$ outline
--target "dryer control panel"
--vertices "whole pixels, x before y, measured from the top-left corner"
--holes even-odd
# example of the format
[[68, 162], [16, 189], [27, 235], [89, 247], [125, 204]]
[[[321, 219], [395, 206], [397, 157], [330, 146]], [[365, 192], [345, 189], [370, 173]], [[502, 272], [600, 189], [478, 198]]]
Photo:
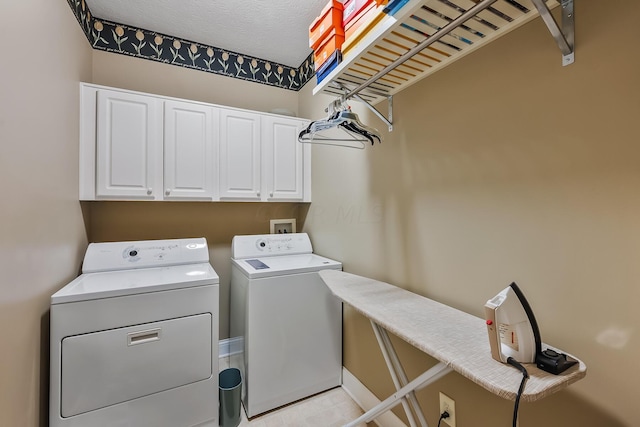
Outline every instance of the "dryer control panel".
[[85, 254], [82, 271], [84, 273], [90, 273], [104, 271], [121, 270], [201, 263], [209, 262], [208, 246], [205, 238], [192, 238], [188, 239], [175, 239], [101, 243], [91, 243]]
[[312, 253], [312, 246], [309, 237], [306, 233], [291, 233], [288, 234], [243, 235], [235, 236], [232, 241], [232, 258], [237, 259], [253, 258], [263, 256], [287, 255]]

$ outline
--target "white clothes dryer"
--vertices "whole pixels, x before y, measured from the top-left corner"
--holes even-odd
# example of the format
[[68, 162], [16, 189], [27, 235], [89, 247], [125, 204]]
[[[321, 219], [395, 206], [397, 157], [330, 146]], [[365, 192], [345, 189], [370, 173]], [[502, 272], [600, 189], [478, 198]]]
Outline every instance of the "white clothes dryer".
[[312, 253], [311, 241], [306, 233], [262, 235], [234, 236], [232, 244], [232, 261], [230, 307], [230, 337], [242, 342], [243, 353], [231, 357], [230, 365], [241, 370], [244, 381], [243, 402], [247, 416], [251, 417], [342, 384], [342, 305], [320, 278], [317, 272], [324, 269], [342, 269], [342, 263]]
[[169, 427], [218, 426], [218, 335], [219, 277], [210, 265], [207, 241], [203, 238], [89, 244], [84, 258], [82, 274], [51, 297], [50, 344], [50, 427]]

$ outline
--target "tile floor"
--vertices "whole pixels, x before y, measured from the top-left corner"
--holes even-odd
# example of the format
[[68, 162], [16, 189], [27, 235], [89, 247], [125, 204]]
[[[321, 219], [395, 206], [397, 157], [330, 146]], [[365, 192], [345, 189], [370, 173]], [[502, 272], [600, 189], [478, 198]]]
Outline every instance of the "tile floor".
[[[239, 427], [340, 427], [362, 415], [362, 410], [341, 387], [337, 387], [306, 399], [286, 406], [248, 420], [243, 409], [241, 412], [242, 420]], [[229, 363], [227, 358], [220, 358], [220, 370], [227, 368]], [[363, 424], [357, 427], [375, 426], [375, 423]]]
[[[286, 406], [268, 413], [255, 417], [249, 421], [243, 411], [240, 427], [340, 427], [362, 415], [362, 411], [342, 388], [338, 387], [307, 399]], [[358, 427], [366, 427], [365, 423]]]

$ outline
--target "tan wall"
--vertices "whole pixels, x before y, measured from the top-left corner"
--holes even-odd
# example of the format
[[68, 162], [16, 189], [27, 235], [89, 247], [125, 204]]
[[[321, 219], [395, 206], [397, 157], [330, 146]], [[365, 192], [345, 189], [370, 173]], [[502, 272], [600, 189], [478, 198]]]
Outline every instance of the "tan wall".
[[229, 289], [231, 270], [231, 242], [234, 235], [247, 234], [268, 234], [270, 230], [270, 219], [296, 218], [297, 224], [302, 224], [309, 204], [285, 203], [258, 203], [240, 202], [236, 203], [220, 202], [213, 203], [201, 202], [82, 202], [91, 219], [89, 239], [93, 242], [205, 237], [209, 247], [210, 261], [220, 279], [220, 304], [219, 323], [220, 340], [229, 338]]
[[[544, 341], [578, 355], [589, 366], [586, 379], [538, 403], [521, 405], [521, 426], [640, 426], [636, 366], [640, 348], [638, 337], [640, 288], [640, 194], [640, 144], [640, 57], [630, 47], [640, 3], [620, 0], [605, 2], [576, 2], [576, 64], [562, 68], [561, 55], [540, 18], [465, 58], [394, 97], [395, 130], [379, 145], [362, 151], [328, 147], [313, 147], [313, 200], [305, 225], [318, 252], [342, 260], [346, 271], [386, 281], [482, 317], [484, 303], [514, 280], [523, 288], [537, 316]], [[432, 426], [437, 424], [438, 390], [455, 398], [459, 426], [486, 427], [510, 425], [512, 402], [501, 400], [454, 373], [417, 394]], [[368, 322], [350, 310], [346, 310], [344, 365], [381, 398], [388, 396], [394, 389]], [[301, 93], [301, 114], [313, 118], [323, 118], [327, 97], [311, 97], [311, 83]], [[405, 345], [400, 345], [401, 359], [406, 360], [412, 377], [434, 361]], [[377, 119], [365, 113], [360, 118], [379, 128], [385, 127]]]
[[[102, 202], [89, 202], [85, 205], [90, 219], [89, 238], [91, 242], [192, 237], [206, 237], [209, 245], [211, 263], [220, 277], [220, 339], [228, 338], [228, 306], [230, 271], [231, 241], [235, 234], [260, 234], [269, 233], [269, 219], [296, 218], [298, 224], [302, 225], [308, 204], [285, 203], [205, 203], [163, 202], [138, 203]], [[298, 114], [298, 93], [273, 87], [147, 60], [94, 50], [92, 83], [138, 91], [271, 113], [275, 109], [285, 109]]]
[[10, 427], [31, 427], [48, 425], [49, 301], [52, 294], [76, 276], [86, 245], [86, 235], [78, 195], [78, 81], [90, 78], [91, 66], [90, 47], [67, 3], [63, 1], [34, 0], [25, 2], [0, 2], [0, 38], [3, 42], [4, 52], [0, 68], [0, 177], [4, 187], [0, 213], [0, 425]]
[[[269, 233], [269, 219], [286, 218], [296, 218], [301, 227], [303, 219], [299, 212], [306, 212], [307, 206], [293, 203], [279, 204], [249, 203], [131, 203], [104, 202], [100, 203], [89, 203], [91, 222], [89, 237], [92, 242], [103, 241], [153, 239], [163, 239], [173, 237], [206, 237], [211, 257], [211, 263], [220, 277], [220, 339], [229, 338], [229, 283], [231, 267], [231, 240], [235, 234], [256, 234]], [[94, 50], [92, 83], [108, 86], [265, 112], [282, 109], [298, 114], [298, 93], [265, 85], [132, 57]], [[137, 218], [136, 226], [127, 226], [128, 222], [122, 218]]]
[[[78, 80], [264, 111], [285, 107], [303, 116], [322, 117], [327, 98], [310, 96], [311, 83], [300, 95], [292, 92], [90, 49], [67, 3], [37, 0], [0, 6], [0, 35], [3, 40], [19, 40], [3, 63], [0, 84], [0, 171], [6, 189], [0, 213], [0, 325], [0, 426], [46, 426], [48, 373], [48, 297], [76, 275], [86, 246], [83, 218], [97, 241], [205, 235], [212, 245], [212, 262], [222, 277], [228, 274], [229, 240], [233, 234], [265, 232], [270, 217], [296, 217], [309, 230], [317, 252], [343, 260], [347, 271], [388, 281], [480, 316], [484, 302], [514, 279], [523, 287], [537, 315], [545, 341], [575, 353], [589, 365], [587, 379], [539, 403], [522, 405], [520, 426], [634, 426], [640, 424], [640, 410], [635, 404], [635, 356], [640, 354], [637, 334], [640, 312], [631, 305], [638, 301], [639, 202], [637, 157], [640, 60], [628, 46], [640, 4], [621, 0], [577, 4], [577, 64], [562, 69], [559, 53], [539, 19], [395, 97], [396, 130], [381, 145], [358, 152], [323, 146], [314, 149], [314, 202], [306, 216], [307, 204], [85, 203], [83, 216], [77, 198]], [[436, 414], [438, 389], [456, 398], [459, 426], [509, 425], [511, 403], [496, 398], [454, 373], [418, 395], [427, 413]], [[345, 365], [380, 397], [393, 390], [367, 321], [347, 310], [345, 325]], [[402, 344], [399, 351], [412, 377], [433, 361]], [[362, 114], [362, 118], [380, 127], [375, 118]]]

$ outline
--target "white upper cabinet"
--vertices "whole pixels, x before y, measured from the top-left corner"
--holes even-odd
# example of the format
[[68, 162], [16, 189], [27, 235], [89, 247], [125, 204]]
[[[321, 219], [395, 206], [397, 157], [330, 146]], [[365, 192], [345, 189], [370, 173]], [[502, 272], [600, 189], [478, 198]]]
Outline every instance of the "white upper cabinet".
[[168, 100], [164, 102], [164, 199], [170, 200], [177, 199], [195, 199], [214, 200], [217, 187], [217, 162], [215, 150], [218, 143], [219, 111], [211, 106], [179, 101]]
[[260, 114], [237, 110], [227, 110], [223, 109], [220, 113], [221, 122], [220, 145], [220, 196], [221, 200], [228, 199], [261, 200], [261, 161]]
[[[298, 142], [298, 133], [308, 124], [305, 120], [268, 114], [260, 114], [238, 110], [221, 109], [220, 166], [220, 200], [270, 201], [310, 201], [310, 186], [304, 186], [310, 182], [310, 161], [305, 163], [305, 159], [310, 159], [310, 146]], [[309, 198], [304, 197], [309, 193]]]
[[302, 201], [304, 196], [304, 179], [303, 150], [305, 146], [298, 141], [298, 134], [307, 123], [299, 119], [273, 116], [265, 116], [262, 121], [263, 151], [262, 157], [263, 175], [266, 195], [266, 199], [270, 201]]
[[156, 199], [160, 197], [162, 182], [162, 171], [159, 166], [162, 158], [162, 104], [158, 99], [127, 93], [99, 90], [97, 94], [96, 159], [96, 198], [107, 198]]
[[298, 132], [308, 124], [305, 120], [129, 91], [120, 89], [81, 83], [80, 113], [80, 200], [188, 200], [211, 201], [223, 200], [246, 201], [311, 201], [310, 168], [310, 146], [298, 142]]

